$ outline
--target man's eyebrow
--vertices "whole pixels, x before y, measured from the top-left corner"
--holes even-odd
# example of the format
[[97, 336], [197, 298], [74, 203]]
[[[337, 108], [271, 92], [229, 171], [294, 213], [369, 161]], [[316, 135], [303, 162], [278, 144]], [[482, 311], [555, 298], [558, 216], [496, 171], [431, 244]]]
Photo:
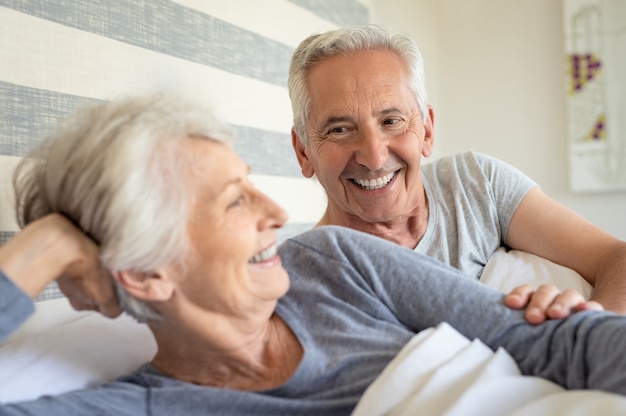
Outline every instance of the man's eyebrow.
[[331, 125], [333, 124], [345, 122], [353, 120], [352, 119], [352, 118], [348, 116], [332, 116], [328, 118], [327, 118], [324, 123], [321, 127], [321, 131], [327, 128]]

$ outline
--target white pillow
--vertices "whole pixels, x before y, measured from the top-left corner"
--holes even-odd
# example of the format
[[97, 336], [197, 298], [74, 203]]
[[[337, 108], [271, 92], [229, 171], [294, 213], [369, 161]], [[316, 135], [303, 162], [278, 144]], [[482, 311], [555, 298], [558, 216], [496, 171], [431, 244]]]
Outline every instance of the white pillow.
[[109, 319], [96, 312], [77, 312], [72, 308], [66, 298], [35, 303], [36, 313], [0, 347], [0, 402], [4, 403], [34, 399], [44, 394], [57, 394], [112, 380], [135, 369], [152, 358], [156, 351], [156, 345], [151, 332], [146, 325], [140, 324], [126, 314], [114, 319]]
[[489, 260], [483, 271], [480, 281], [485, 284], [506, 293], [518, 286], [526, 283], [537, 286], [547, 283], [553, 284], [562, 290], [573, 289], [579, 292], [587, 299], [591, 297], [592, 286], [579, 274], [573, 270], [554, 263], [544, 258], [522, 251], [500, 248]]

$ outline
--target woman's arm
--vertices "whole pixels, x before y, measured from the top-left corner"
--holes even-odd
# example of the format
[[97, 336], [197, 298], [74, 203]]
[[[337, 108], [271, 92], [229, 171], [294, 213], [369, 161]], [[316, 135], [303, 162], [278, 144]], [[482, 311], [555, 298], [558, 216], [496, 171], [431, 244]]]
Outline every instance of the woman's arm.
[[626, 394], [626, 359], [622, 356], [626, 346], [626, 317], [603, 311], [576, 313], [563, 320], [549, 320], [540, 325], [534, 325], [525, 320], [524, 311], [508, 309], [504, 304], [504, 294], [480, 284], [447, 265], [379, 238], [338, 227], [321, 227], [293, 239], [298, 244], [287, 244], [281, 253], [293, 258], [283, 258], [285, 267], [303, 270], [312, 279], [351, 279], [361, 293], [346, 292], [344, 300], [350, 304], [354, 296], [364, 296], [380, 305], [381, 310], [386, 309], [406, 327], [415, 332], [447, 322], [468, 338], [481, 340], [493, 349], [504, 348], [513, 356], [524, 374], [544, 377], [568, 388], [592, 388]]
[[58, 214], [50, 214], [28, 225], [12, 239], [0, 247], [0, 268], [9, 279], [32, 298], [36, 297], [43, 288], [53, 280], [57, 280], [59, 286], [68, 296], [73, 307], [79, 310], [87, 309], [99, 311], [106, 316], [115, 317], [121, 313], [116, 297], [112, 281], [100, 264], [96, 244], [64, 217]]

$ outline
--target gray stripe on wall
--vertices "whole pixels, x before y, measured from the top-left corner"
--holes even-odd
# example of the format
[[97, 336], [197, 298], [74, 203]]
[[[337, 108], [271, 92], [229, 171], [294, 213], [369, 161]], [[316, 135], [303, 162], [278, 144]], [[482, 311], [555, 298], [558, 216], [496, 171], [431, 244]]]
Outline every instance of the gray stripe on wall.
[[289, 62], [293, 51], [291, 47], [264, 37], [200, 12], [167, 0], [135, 1], [99, 0], [54, 0], [0, 0], [0, 5], [34, 16], [74, 28], [140, 47], [205, 65], [209, 65], [232, 73], [261, 80], [270, 83], [286, 87]]
[[285, 134], [258, 129], [245, 126], [232, 126], [236, 137], [234, 148], [237, 153], [252, 169], [252, 173], [278, 176], [301, 177], [300, 168], [291, 144], [291, 138], [290, 134]]
[[[315, 223], [288, 223], [277, 231], [278, 237], [277, 237], [279, 242], [282, 242], [289, 238], [293, 237], [314, 227]], [[0, 231], [0, 245], [5, 243], [16, 235], [16, 232], [8, 231]]]
[[14, 232], [4, 231], [0, 231], [0, 246], [7, 242], [10, 239], [17, 233]]
[[60, 290], [56, 282], [54, 280], [42, 290], [39, 294], [37, 298], [35, 298], [35, 302], [51, 300], [66, 297]]
[[21, 86], [0, 81], [0, 154], [11, 156], [23, 156], [43, 138], [56, 128], [60, 121], [73, 112], [82, 104], [96, 101], [87, 98]]
[[[59, 122], [76, 111], [81, 104], [99, 102], [97, 100], [50, 91], [21, 86], [0, 81], [0, 154], [11, 156], [23, 156], [43, 138], [55, 129]], [[254, 173], [277, 176], [301, 177], [300, 170], [291, 146], [291, 135], [239, 125], [232, 125], [236, 138], [234, 146], [236, 151], [251, 167]]]
[[351, 0], [288, 0], [293, 3], [314, 13], [321, 17], [334, 23], [340, 26], [351, 25], [359, 25], [369, 23], [369, 13], [367, 7], [357, 1]]

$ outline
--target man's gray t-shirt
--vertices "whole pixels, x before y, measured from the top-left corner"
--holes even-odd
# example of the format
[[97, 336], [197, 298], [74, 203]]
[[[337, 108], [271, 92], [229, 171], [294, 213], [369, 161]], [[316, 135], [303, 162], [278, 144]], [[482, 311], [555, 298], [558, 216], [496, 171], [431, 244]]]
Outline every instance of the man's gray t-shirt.
[[429, 212], [428, 226], [424, 235], [414, 250], [432, 257], [463, 271], [467, 275], [479, 279], [486, 263], [499, 247], [506, 246], [506, 237], [511, 219], [521, 200], [535, 183], [518, 169], [500, 160], [475, 152], [468, 152], [444, 158], [422, 166], [423, 181], [428, 200]]

